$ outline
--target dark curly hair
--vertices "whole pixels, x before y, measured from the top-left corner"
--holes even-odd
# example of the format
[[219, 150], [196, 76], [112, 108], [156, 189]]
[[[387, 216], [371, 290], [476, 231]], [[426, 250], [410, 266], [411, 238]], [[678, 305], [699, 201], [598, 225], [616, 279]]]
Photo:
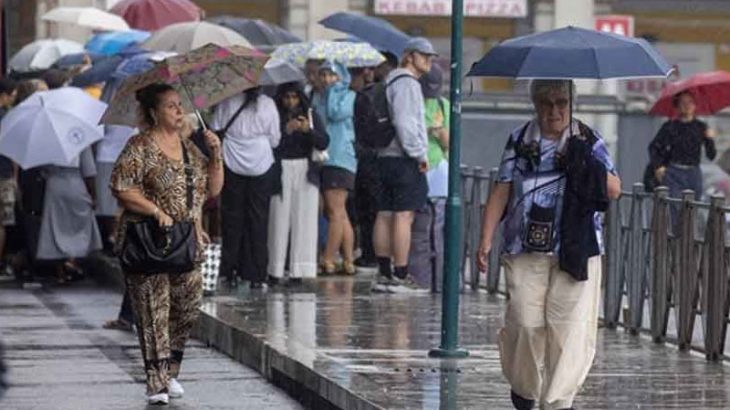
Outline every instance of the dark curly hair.
[[149, 128], [155, 125], [155, 120], [153, 112], [159, 105], [161, 95], [170, 91], [175, 91], [175, 88], [168, 84], [162, 83], [153, 83], [142, 88], [136, 91], [135, 97], [139, 104], [139, 114], [142, 125]]

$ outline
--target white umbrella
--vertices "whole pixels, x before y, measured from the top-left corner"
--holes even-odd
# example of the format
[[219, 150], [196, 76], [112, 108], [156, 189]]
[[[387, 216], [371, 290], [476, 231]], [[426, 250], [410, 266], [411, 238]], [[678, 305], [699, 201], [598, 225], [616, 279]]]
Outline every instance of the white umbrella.
[[289, 61], [271, 58], [265, 65], [263, 72], [259, 81], [259, 85], [268, 86], [273, 85], [277, 85], [290, 82], [304, 82], [306, 78], [303, 71], [298, 67]]
[[0, 123], [0, 154], [7, 156], [24, 169], [45, 165], [73, 166], [80, 152], [103, 137], [102, 127], [98, 123], [106, 108], [106, 104], [91, 97], [79, 88], [65, 87], [59, 89], [35, 93], [22, 103], [7, 113]]
[[42, 20], [60, 23], [66, 23], [98, 30], [111, 31], [124, 31], [129, 30], [129, 26], [123, 18], [117, 15], [92, 7], [57, 7], [46, 13], [42, 16]]
[[15, 71], [28, 71], [44, 69], [48, 68], [59, 59], [64, 56], [69, 54], [82, 53], [84, 49], [83, 45], [74, 41], [62, 39], [44, 39], [35, 41], [26, 45], [13, 56], [9, 62], [9, 67]]
[[167, 26], [155, 32], [147, 41], [142, 44], [143, 48], [156, 51], [168, 51], [180, 53], [184, 53], [211, 43], [222, 47], [239, 46], [253, 48], [249, 41], [234, 31], [225, 27], [219, 25], [206, 22], [184, 22]]

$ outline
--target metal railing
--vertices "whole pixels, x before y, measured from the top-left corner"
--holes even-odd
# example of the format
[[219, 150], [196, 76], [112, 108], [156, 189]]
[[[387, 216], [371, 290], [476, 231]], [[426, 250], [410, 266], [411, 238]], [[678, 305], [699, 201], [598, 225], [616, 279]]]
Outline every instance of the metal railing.
[[[681, 199], [670, 198], [667, 187], [659, 187], [652, 193], [646, 193], [642, 184], [634, 184], [632, 192], [623, 192], [621, 198], [612, 202], [605, 218], [605, 246], [603, 296], [603, 317], [606, 327], [613, 328], [622, 325], [633, 334], [648, 332], [656, 343], [675, 342], [681, 350], [693, 349], [704, 352], [708, 360], [728, 359], [724, 352], [730, 309], [730, 247], [727, 241], [730, 212], [722, 196], [712, 196], [709, 202], [694, 201], [694, 191], [685, 191]], [[476, 255], [479, 243], [482, 214], [492, 181], [496, 180], [497, 171], [462, 167], [462, 195], [464, 199], [464, 237], [462, 253], [463, 283], [473, 289], [485, 288], [490, 293], [504, 292], [501, 282], [499, 231], [495, 235], [485, 284], [480, 283], [480, 276], [476, 267]], [[698, 319], [702, 326], [695, 326]]]

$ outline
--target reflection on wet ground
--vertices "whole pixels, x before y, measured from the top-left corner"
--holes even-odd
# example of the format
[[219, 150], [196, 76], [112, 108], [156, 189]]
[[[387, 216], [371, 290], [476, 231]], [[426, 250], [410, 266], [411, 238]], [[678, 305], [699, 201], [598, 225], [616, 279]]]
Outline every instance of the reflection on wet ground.
[[[292, 288], [277, 288], [262, 292], [242, 291], [209, 299], [203, 304], [203, 311], [218, 321], [229, 324], [252, 335], [281, 354], [310, 368], [316, 373], [375, 405], [390, 409], [510, 409], [509, 388], [501, 374], [496, 338], [502, 319], [503, 299], [480, 293], [462, 294], [460, 335], [461, 345], [471, 353], [469, 358], [456, 361], [427, 358], [428, 350], [438, 346], [440, 335], [440, 295], [378, 295], [370, 293], [370, 281], [366, 279], [330, 278]], [[576, 403], [577, 408], [604, 409], [709, 409], [730, 408], [730, 378], [725, 377], [726, 365], [706, 362], [700, 355], [678, 352], [674, 347], [656, 345], [647, 339], [630, 336], [620, 331], [600, 329], [596, 362]]]

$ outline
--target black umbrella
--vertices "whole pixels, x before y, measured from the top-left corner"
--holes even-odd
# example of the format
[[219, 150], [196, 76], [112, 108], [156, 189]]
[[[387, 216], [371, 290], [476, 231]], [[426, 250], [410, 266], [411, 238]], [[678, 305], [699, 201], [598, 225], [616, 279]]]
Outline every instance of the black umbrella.
[[252, 19], [230, 16], [219, 16], [208, 19], [211, 22], [226, 27], [235, 31], [244, 37], [254, 46], [261, 49], [272, 48], [275, 46], [282, 44], [302, 42], [303, 40], [279, 26], [260, 19]]

